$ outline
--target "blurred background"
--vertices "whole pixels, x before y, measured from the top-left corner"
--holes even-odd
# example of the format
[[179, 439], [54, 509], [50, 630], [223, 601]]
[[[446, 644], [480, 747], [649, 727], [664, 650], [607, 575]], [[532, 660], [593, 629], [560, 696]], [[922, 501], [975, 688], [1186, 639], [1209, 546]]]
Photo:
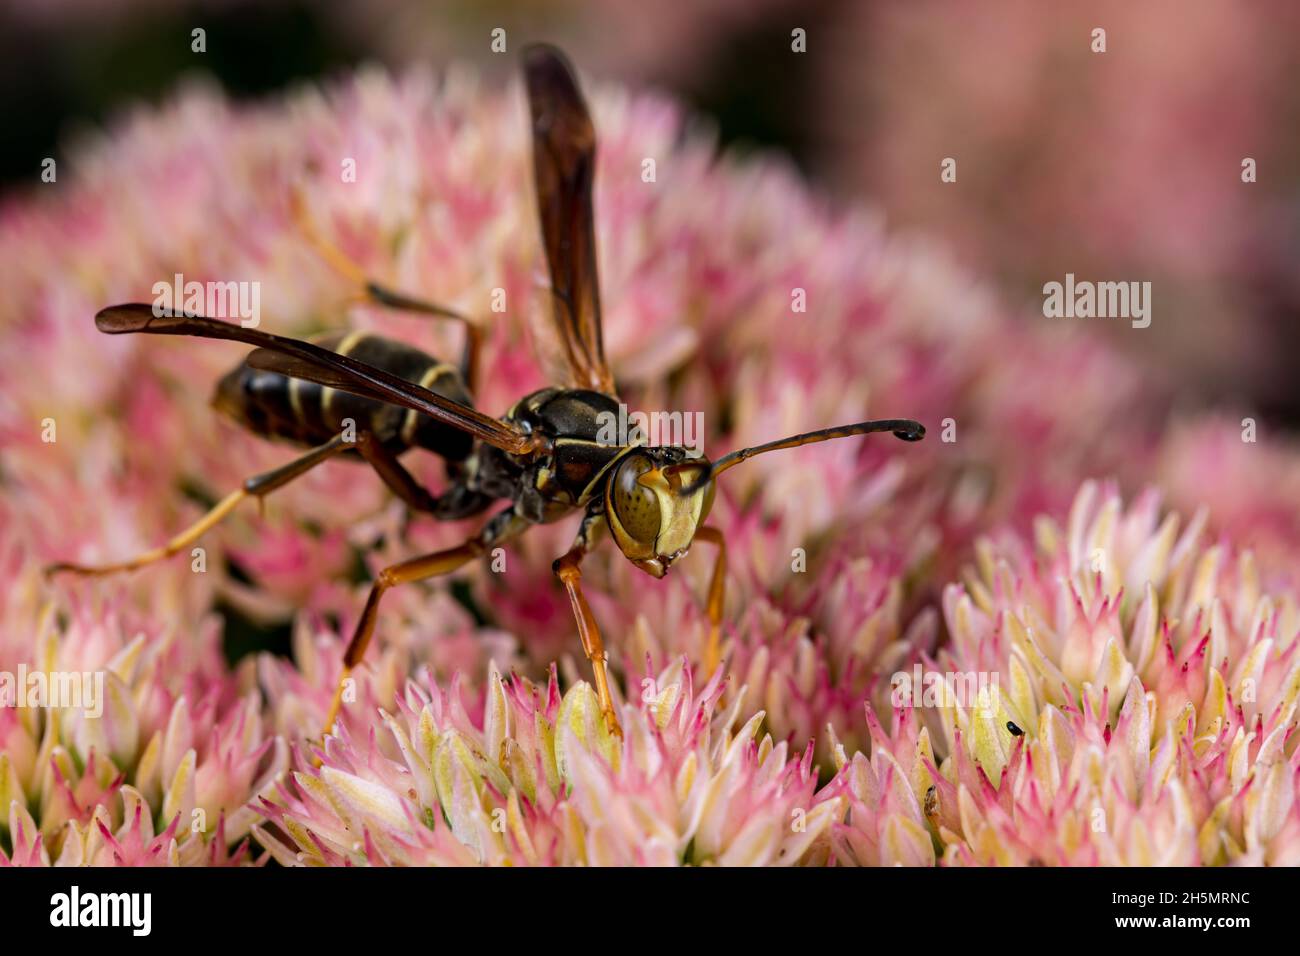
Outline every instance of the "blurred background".
[[[1138, 333], [1125, 322], [1093, 320], [1087, 328], [1140, 358], [1147, 373], [1188, 409], [1218, 404], [1247, 409], [1292, 432], [1300, 422], [1300, 180], [1300, 5], [1288, 0], [1051, 4], [1030, 0], [883, 2], [856, 0], [719, 0], [648, 4], [638, 0], [486, 0], [329, 2], [325, 0], [8, 0], [0, 10], [0, 95], [3, 99], [0, 187], [9, 192], [30, 189], [46, 156], [56, 157], [81, 127], [105, 123], [136, 101], [158, 101], [199, 63], [233, 97], [254, 98], [364, 63], [468, 62], [505, 76], [516, 60], [491, 52], [491, 30], [505, 28], [510, 54], [531, 39], [562, 44], [588, 76], [659, 87], [689, 104], [732, 149], [784, 151], [832, 203], [868, 202], [882, 210], [893, 230], [922, 232], [987, 279], [1028, 322], [1041, 319], [1042, 285], [1072, 272], [1081, 279], [1153, 282], [1154, 321]], [[188, 37], [196, 26], [206, 30], [206, 56], [191, 56]], [[940, 182], [940, 162], [957, 159], [957, 183]], [[807, 54], [791, 57], [791, 33], [806, 30]], [[1244, 158], [1256, 160], [1257, 183], [1241, 182]], [[1090, 50], [1095, 27], [1106, 29], [1106, 53]]]

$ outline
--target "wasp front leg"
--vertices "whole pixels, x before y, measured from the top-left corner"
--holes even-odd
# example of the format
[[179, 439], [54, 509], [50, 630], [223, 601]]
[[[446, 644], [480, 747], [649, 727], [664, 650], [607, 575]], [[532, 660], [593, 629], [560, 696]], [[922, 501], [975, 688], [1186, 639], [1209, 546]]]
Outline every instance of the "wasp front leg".
[[725, 538], [720, 530], [712, 527], [698, 527], [695, 533], [695, 541], [704, 541], [716, 545], [717, 550], [710, 582], [706, 607], [710, 628], [704, 659], [705, 673], [710, 676], [717, 668], [721, 660], [721, 626], [725, 605], [725, 590], [727, 562]]
[[593, 670], [594, 681], [602, 713], [610, 732], [621, 738], [622, 730], [613, 701], [607, 669], [607, 657], [597, 623], [582, 590], [580, 563], [595, 542], [595, 535], [604, 521], [604, 515], [594, 509], [585, 516], [574, 544], [568, 552], [553, 563], [553, 570], [566, 588], [576, 620], [583, 648]]

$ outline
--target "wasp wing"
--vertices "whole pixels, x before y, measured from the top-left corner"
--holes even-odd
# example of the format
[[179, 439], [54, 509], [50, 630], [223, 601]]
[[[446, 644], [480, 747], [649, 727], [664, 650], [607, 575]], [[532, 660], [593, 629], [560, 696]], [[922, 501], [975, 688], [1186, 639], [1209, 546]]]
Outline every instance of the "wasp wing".
[[193, 336], [238, 341], [258, 348], [247, 358], [250, 366], [311, 381], [352, 393], [414, 410], [508, 452], [519, 454], [532, 449], [533, 441], [522, 430], [367, 363], [338, 354], [311, 343], [197, 315], [183, 314], [156, 314], [150, 304], [127, 304], [107, 308], [96, 314], [96, 327], [108, 334], [140, 333]]
[[535, 183], [543, 242], [551, 279], [553, 319], [572, 385], [614, 395], [615, 384], [604, 354], [592, 199], [596, 146], [594, 126], [572, 70], [563, 54], [551, 46], [533, 45], [524, 52], [524, 69], [531, 117]]

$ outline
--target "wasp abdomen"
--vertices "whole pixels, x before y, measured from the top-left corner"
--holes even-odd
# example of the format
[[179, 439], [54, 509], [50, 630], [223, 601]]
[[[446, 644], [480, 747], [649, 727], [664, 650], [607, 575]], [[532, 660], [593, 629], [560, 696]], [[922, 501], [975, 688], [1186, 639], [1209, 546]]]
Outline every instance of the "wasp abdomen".
[[[220, 381], [214, 405], [257, 434], [307, 445], [321, 444], [352, 426], [354, 430], [367, 430], [395, 450], [421, 446], [451, 461], [463, 461], [473, 448], [472, 438], [463, 432], [440, 423], [420, 413], [311, 382], [253, 368], [242, 363]], [[382, 369], [460, 403], [473, 404], [459, 369], [409, 345], [367, 332], [327, 333], [312, 339], [315, 344]]]

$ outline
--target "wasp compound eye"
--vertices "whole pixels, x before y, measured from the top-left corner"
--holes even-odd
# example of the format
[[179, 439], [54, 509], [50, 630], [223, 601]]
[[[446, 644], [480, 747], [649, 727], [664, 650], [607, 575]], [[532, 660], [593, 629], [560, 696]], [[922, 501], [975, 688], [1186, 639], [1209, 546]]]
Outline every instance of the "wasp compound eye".
[[653, 489], [641, 483], [639, 479], [654, 467], [647, 457], [637, 455], [619, 467], [612, 491], [612, 498], [615, 515], [628, 537], [640, 544], [652, 548], [658, 535], [661, 525], [661, 510], [658, 496]]

